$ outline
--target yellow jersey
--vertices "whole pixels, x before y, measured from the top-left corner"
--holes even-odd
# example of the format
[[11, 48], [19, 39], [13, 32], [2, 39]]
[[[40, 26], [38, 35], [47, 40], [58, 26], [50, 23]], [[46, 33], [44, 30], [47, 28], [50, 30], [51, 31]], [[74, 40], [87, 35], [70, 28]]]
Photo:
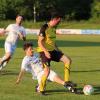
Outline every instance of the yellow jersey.
[[[51, 27], [47, 24], [44, 24], [41, 28], [39, 34], [39, 36], [43, 36], [44, 38], [44, 46], [48, 49], [46, 50], [51, 51], [55, 49], [55, 45], [56, 35], [56, 27]], [[42, 52], [43, 51], [39, 46], [37, 50], [38, 52]]]

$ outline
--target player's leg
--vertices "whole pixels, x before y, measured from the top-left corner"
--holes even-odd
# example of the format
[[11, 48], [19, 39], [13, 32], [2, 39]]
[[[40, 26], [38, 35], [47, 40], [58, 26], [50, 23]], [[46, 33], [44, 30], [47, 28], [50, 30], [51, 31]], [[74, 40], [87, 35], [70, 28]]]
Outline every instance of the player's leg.
[[45, 95], [45, 92], [46, 84], [47, 77], [44, 70], [43, 73], [43, 74], [38, 75], [37, 79], [38, 81], [38, 85], [35, 87], [36, 91], [37, 92], [42, 93], [40, 94]]
[[70, 58], [66, 56], [60, 51], [58, 51], [54, 50], [53, 52], [52, 50], [51, 57], [52, 55], [52, 60], [57, 62], [62, 61], [64, 64], [65, 65], [64, 70], [64, 79], [65, 81], [69, 81], [70, 68], [71, 60]]
[[0, 62], [1, 70], [3, 66], [4, 67], [5, 67], [7, 63], [8, 63], [11, 58], [12, 55], [15, 50], [16, 46], [12, 46], [10, 43], [6, 43], [5, 41], [5, 55], [1, 58]]
[[48, 80], [49, 80], [53, 82], [55, 82], [62, 85], [70, 91], [70, 92], [74, 93], [78, 92], [75, 90], [77, 89], [70, 85], [72, 84], [70, 81], [66, 82], [57, 75], [54, 71], [50, 70], [50, 75], [49, 73]]
[[0, 65], [3, 65], [6, 61], [8, 64], [9, 59], [10, 61], [11, 55], [9, 52], [5, 54], [0, 60]]
[[[63, 80], [53, 71], [51, 69], [47, 79], [49, 81], [55, 82], [64, 86], [65, 84], [64, 80]], [[36, 91], [39, 92], [40, 92], [40, 86], [43, 73], [44, 75], [44, 70], [43, 72], [39, 73], [37, 77], [38, 83], [38, 85], [36, 87]]]
[[[46, 80], [45, 79], [43, 80], [43, 79], [46, 75], [45, 75], [45, 71], [43, 70], [42, 72], [39, 73], [37, 77], [38, 83], [37, 86], [35, 87], [35, 91], [43, 95], [45, 95], [46, 81], [47, 79]], [[45, 80], [45, 82], [44, 81]], [[43, 83], [44, 82], [44, 83]]]
[[65, 81], [64, 83], [64, 80], [61, 79], [60, 76], [57, 75], [54, 71], [50, 70], [50, 75], [49, 73], [48, 80], [49, 80], [53, 82], [55, 82], [59, 84], [64, 85]]
[[60, 58], [60, 62], [61, 60], [63, 62], [65, 66], [64, 67], [64, 79], [65, 81], [69, 81], [70, 71], [71, 59], [68, 57], [64, 55]]
[[63, 55], [60, 60], [61, 61], [63, 62], [65, 66], [64, 69], [64, 80], [67, 84], [68, 85], [72, 87], [76, 87], [77, 85], [77, 84], [70, 81], [69, 82], [70, 72], [71, 59], [68, 57], [64, 55]]
[[53, 82], [55, 82], [62, 85], [67, 88], [69, 85], [70, 87], [70, 83], [69, 82], [71, 81], [66, 82], [59, 76], [54, 72], [55, 71], [50, 70], [50, 75], [49, 73], [48, 80], [49, 80]]
[[68, 83], [69, 85], [69, 82], [71, 86], [74, 86], [75, 84], [69, 81], [70, 71], [70, 69], [71, 59], [63, 54], [61, 51], [57, 51], [55, 50], [51, 52], [51, 56], [53, 61], [59, 62], [59, 61], [63, 62], [65, 66], [64, 69], [64, 81]]
[[40, 87], [40, 91], [43, 92], [44, 92], [46, 85], [46, 81], [50, 71], [50, 67], [49, 67], [45, 65], [43, 65], [44, 67], [44, 72], [41, 78]]
[[48, 57], [47, 59], [45, 55], [43, 51], [42, 53], [41, 51], [40, 56], [42, 60], [44, 72], [41, 78], [40, 87], [40, 91], [43, 92], [44, 92], [45, 87], [46, 85], [46, 81], [48, 76], [50, 72], [50, 64], [48, 64]]
[[0, 66], [3, 67], [3, 65], [6, 61], [7, 63], [11, 57], [11, 52], [10, 54], [11, 49], [11, 45], [5, 42], [5, 55], [1, 58], [0, 62]]

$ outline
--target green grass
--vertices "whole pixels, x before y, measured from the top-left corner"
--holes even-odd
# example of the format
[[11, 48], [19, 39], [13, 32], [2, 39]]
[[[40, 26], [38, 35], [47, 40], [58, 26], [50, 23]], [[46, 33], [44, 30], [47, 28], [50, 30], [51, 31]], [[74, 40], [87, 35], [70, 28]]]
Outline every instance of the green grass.
[[[0, 100], [99, 100], [100, 96], [100, 35], [58, 35], [57, 38], [57, 43], [60, 48], [66, 55], [70, 56], [73, 62], [72, 61], [71, 70], [71, 74], [70, 79], [77, 83], [78, 85], [78, 89], [82, 89], [85, 84], [90, 84], [94, 86], [95, 91], [93, 95], [88, 96], [82, 95], [84, 94], [79, 95], [70, 93], [62, 86], [55, 83], [48, 83], [47, 87], [46, 91], [47, 90], [48, 95], [46, 96], [41, 96], [35, 93], [34, 88], [37, 82], [35, 81], [33, 82], [31, 78], [31, 74], [27, 73], [25, 75], [23, 78], [23, 79], [19, 85], [16, 85], [15, 82], [18, 74], [20, 70], [20, 67], [21, 61], [24, 55], [24, 53], [22, 49], [22, 44], [24, 44], [20, 41], [18, 44], [18, 46], [12, 60], [9, 63], [6, 68], [1, 71], [0, 74]], [[50, 68], [54, 69], [63, 79], [63, 65], [62, 63], [58, 63], [52, 62], [52, 67]], [[33, 42], [35, 47], [37, 46], [37, 36], [32, 35], [28, 35], [27, 37], [28, 41], [32, 41]], [[3, 49], [4, 38], [1, 38], [0, 36], [0, 58], [4, 53], [4, 47]]]

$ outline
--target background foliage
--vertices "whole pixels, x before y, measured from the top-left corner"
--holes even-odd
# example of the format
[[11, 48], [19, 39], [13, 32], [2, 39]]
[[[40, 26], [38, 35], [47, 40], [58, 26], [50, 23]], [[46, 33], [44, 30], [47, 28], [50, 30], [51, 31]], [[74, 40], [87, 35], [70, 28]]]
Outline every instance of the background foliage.
[[91, 18], [100, 18], [100, 1], [98, 0], [0, 0], [0, 18], [1, 20], [6, 19], [14, 19], [17, 14], [21, 14], [28, 20], [32, 20], [34, 17], [34, 4], [36, 8], [36, 19], [39, 21], [48, 20], [50, 18], [50, 14], [54, 11], [59, 11], [63, 16], [64, 20], [87, 20]]

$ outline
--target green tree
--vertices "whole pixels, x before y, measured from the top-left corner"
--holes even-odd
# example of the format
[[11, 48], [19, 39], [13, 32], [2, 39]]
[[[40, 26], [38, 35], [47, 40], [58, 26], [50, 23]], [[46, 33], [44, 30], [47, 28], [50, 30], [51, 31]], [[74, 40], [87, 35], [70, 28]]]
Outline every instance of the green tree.
[[99, 0], [95, 0], [94, 5], [93, 3], [92, 13], [92, 17], [97, 18], [95, 17], [100, 18], [100, 1]]
[[27, 19], [33, 19], [34, 15], [33, 16], [34, 9], [34, 5], [36, 9], [36, 14], [37, 20], [45, 20], [49, 19], [51, 14], [53, 11], [57, 11], [62, 14], [64, 19], [69, 20], [75, 20], [88, 19], [92, 17], [90, 16], [95, 16], [97, 15], [98, 17], [100, 10], [100, 1], [98, 0], [0, 0], [0, 19], [14, 19], [17, 14], [21, 14]]
[[6, 14], [6, 9], [7, 3], [6, 5], [6, 0], [0, 0], [0, 20], [5, 19], [6, 15], [5, 12]]

